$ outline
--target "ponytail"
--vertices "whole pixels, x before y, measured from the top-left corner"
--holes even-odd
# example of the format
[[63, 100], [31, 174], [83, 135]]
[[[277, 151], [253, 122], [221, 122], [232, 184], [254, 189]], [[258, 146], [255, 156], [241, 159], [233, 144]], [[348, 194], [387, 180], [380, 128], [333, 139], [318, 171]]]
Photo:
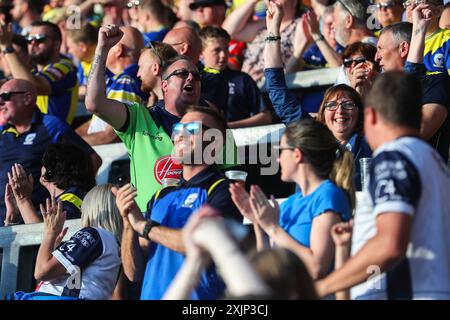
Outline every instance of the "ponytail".
[[340, 145], [339, 144], [336, 159], [333, 164], [333, 168], [330, 174], [329, 179], [335, 183], [338, 187], [342, 188], [345, 192], [349, 201], [351, 212], [355, 207], [355, 190], [353, 177], [354, 175], [354, 158], [351, 152], [347, 150], [344, 146]]

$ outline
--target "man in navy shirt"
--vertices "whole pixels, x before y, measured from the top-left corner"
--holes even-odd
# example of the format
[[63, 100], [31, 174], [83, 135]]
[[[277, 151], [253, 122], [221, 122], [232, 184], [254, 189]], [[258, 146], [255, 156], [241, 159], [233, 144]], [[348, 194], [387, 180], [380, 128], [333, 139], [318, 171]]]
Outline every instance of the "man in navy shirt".
[[56, 143], [68, 143], [77, 145], [89, 154], [93, 163], [95, 173], [101, 164], [101, 159], [90, 146], [85, 143], [65, 122], [54, 116], [42, 114], [36, 106], [37, 93], [31, 83], [24, 80], [14, 79], [5, 83], [0, 89], [0, 113], [7, 123], [0, 127], [0, 195], [0, 226], [3, 226], [6, 212], [4, 200], [5, 187], [7, 182], [7, 174], [15, 163], [21, 164], [27, 173], [32, 174], [35, 183], [32, 198], [35, 206], [43, 202], [49, 195], [45, 188], [38, 183], [41, 172], [43, 154], [49, 145]]
[[[224, 136], [226, 123], [216, 112], [206, 108], [196, 107], [189, 110], [183, 117], [180, 122], [174, 125], [173, 133], [174, 147], [173, 156], [183, 164], [183, 175], [180, 183], [175, 186], [166, 187], [157, 192], [148, 203], [146, 218], [142, 217], [139, 209], [133, 200], [137, 191], [130, 185], [126, 185], [119, 190], [115, 190], [118, 207], [123, 217], [124, 223], [124, 231], [122, 241], [122, 259], [125, 273], [130, 280], [135, 282], [143, 279], [141, 299], [146, 300], [161, 299], [183, 263], [185, 250], [181, 236], [181, 231], [188, 219], [198, 208], [207, 203], [222, 212], [223, 216], [237, 220], [243, 221], [231, 198], [228, 188], [230, 183], [214, 164], [210, 164], [206, 150], [217, 150], [221, 145], [220, 139], [215, 139], [211, 142], [207, 143], [206, 135], [214, 130], [217, 136]], [[213, 267], [200, 275], [200, 285], [193, 291], [192, 299], [219, 299], [223, 293], [224, 285]], [[199, 159], [195, 155], [202, 155]]]

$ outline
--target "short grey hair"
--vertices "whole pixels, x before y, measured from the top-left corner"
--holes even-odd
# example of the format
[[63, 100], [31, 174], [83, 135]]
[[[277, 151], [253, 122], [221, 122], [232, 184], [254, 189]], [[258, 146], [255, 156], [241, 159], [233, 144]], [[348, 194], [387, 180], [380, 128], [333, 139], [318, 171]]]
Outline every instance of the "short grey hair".
[[344, 12], [345, 12], [351, 15], [357, 22], [359, 24], [365, 25], [367, 20], [368, 16], [367, 10], [370, 4], [368, 0], [337, 0], [336, 3], [340, 5]]
[[399, 45], [403, 42], [405, 42], [409, 44], [411, 42], [413, 25], [411, 23], [407, 22], [401, 22], [388, 26], [387, 26], [381, 30], [380, 35], [380, 36], [388, 32], [392, 33], [393, 42], [394, 40], [395, 45]]
[[81, 208], [81, 223], [82, 227], [98, 227], [106, 230], [114, 234], [120, 243], [123, 227], [123, 222], [119, 211], [116, 205], [115, 197], [111, 190], [114, 185], [112, 184], [97, 185], [87, 193], [83, 200]]

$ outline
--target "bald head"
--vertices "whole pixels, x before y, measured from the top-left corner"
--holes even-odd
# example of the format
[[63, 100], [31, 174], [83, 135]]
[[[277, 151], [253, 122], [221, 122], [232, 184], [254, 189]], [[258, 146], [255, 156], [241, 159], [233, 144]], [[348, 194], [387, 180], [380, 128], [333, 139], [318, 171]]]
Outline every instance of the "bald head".
[[172, 29], [165, 37], [163, 41], [165, 43], [172, 45], [177, 52], [181, 55], [186, 55], [190, 57], [196, 64], [199, 59], [202, 47], [200, 37], [194, 29], [186, 27], [181, 27], [183, 28]]
[[[20, 79], [12, 79], [3, 84], [1, 88], [1, 92], [8, 92], [21, 91], [26, 92], [30, 94], [30, 100], [34, 100], [34, 102], [37, 98], [37, 92], [35, 87], [28, 81]], [[34, 107], [35, 103], [31, 103]]]
[[142, 35], [139, 30], [133, 27], [129, 26], [125, 26], [120, 28], [123, 33], [121, 40], [112, 48], [108, 54], [106, 65], [112, 72], [116, 74], [120, 73], [131, 64], [137, 64], [140, 56], [141, 51], [144, 47], [144, 40]]
[[119, 43], [120, 43], [127, 47], [131, 50], [135, 51], [135, 50], [139, 51], [143, 49], [144, 47], [144, 40], [142, 35], [140, 31], [136, 28], [130, 26], [126, 26], [120, 28], [123, 33], [123, 36]]

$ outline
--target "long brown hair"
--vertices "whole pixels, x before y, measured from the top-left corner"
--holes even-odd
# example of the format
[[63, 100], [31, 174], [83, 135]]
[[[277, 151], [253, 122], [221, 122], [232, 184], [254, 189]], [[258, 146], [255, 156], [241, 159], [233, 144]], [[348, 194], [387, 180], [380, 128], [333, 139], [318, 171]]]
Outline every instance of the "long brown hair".
[[353, 181], [354, 163], [353, 154], [340, 144], [333, 135], [331, 131], [322, 123], [311, 119], [306, 119], [289, 124], [286, 129], [285, 134], [289, 146], [300, 149], [309, 165], [317, 176], [322, 179], [331, 179], [336, 185], [344, 190], [347, 196], [352, 211], [355, 205], [355, 190]]

